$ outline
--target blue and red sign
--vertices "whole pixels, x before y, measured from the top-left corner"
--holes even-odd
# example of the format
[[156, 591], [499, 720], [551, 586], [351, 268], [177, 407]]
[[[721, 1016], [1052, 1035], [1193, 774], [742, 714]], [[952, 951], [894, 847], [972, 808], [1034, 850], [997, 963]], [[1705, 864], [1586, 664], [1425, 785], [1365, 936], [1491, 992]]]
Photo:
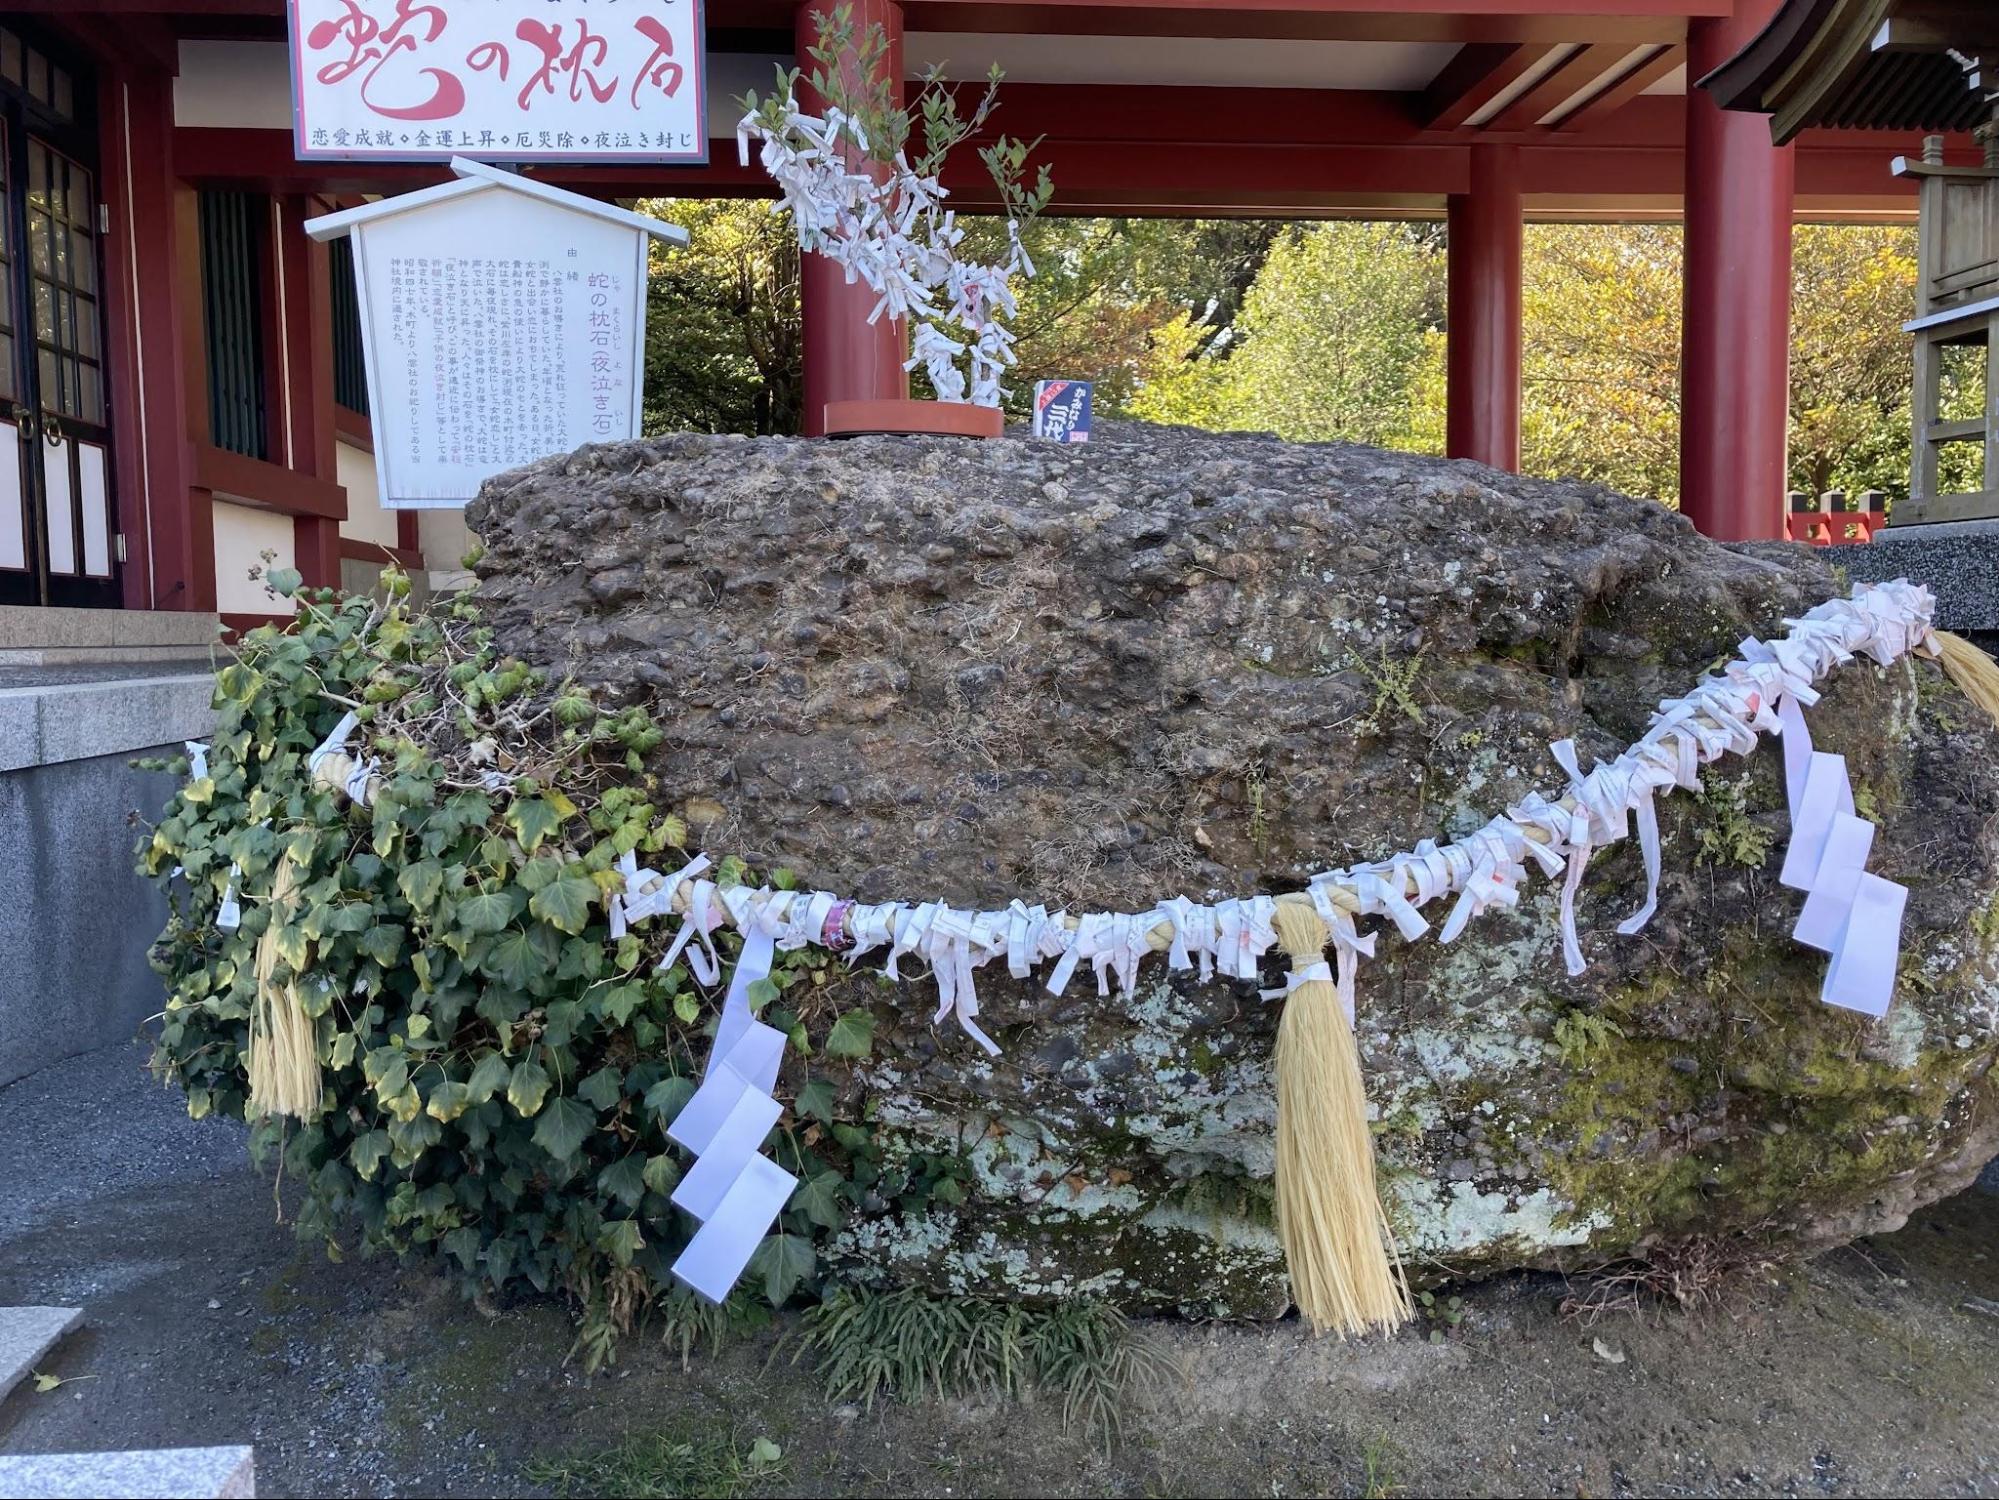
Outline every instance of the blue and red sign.
[[1063, 380], [1041, 380], [1035, 385], [1033, 430], [1036, 437], [1064, 443], [1089, 442], [1091, 426], [1092, 383], [1088, 381]]

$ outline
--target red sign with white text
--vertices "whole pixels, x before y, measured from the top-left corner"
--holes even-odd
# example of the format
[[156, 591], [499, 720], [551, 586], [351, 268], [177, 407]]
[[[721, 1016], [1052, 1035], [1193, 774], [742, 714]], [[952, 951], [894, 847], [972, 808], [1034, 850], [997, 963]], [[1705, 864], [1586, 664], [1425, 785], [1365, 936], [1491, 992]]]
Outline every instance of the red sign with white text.
[[300, 159], [442, 160], [459, 156], [507, 162], [632, 160], [703, 163], [709, 158], [705, 115], [704, 24], [701, 0], [289, 0], [296, 153]]

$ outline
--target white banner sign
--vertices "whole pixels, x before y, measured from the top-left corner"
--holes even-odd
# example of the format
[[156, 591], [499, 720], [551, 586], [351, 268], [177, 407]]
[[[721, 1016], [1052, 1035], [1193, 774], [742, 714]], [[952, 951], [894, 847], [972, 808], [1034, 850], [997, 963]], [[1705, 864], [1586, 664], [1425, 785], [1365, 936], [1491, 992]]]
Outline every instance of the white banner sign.
[[318, 238], [351, 233], [381, 505], [392, 509], [462, 507], [493, 474], [589, 443], [635, 438], [640, 432], [647, 252], [651, 237], [684, 244], [685, 234], [675, 228], [480, 164], [459, 161], [461, 180], [312, 221], [307, 228]]
[[439, 160], [457, 156], [512, 162], [566, 160], [707, 161], [702, 0], [288, 0], [296, 151], [301, 159]]

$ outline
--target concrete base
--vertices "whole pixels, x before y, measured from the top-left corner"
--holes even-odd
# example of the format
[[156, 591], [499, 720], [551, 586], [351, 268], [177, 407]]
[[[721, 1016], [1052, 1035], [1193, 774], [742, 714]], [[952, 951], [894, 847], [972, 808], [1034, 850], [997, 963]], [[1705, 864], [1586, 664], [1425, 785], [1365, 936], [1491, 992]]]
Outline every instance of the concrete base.
[[134, 755], [181, 755], [184, 740], [206, 737], [212, 725], [212, 680], [204, 675], [109, 680], [0, 689], [0, 885], [9, 895], [0, 905], [0, 1085], [75, 1054], [128, 1038], [162, 1003], [160, 983], [147, 964], [147, 949], [164, 924], [167, 907], [161, 891], [133, 871], [134, 813], [154, 818], [174, 789], [171, 775], [132, 769]]
[[251, 1500], [255, 1493], [253, 1449], [243, 1446], [0, 1458], [0, 1500], [16, 1497], [43, 1497], [47, 1500], [95, 1497], [214, 1497], [218, 1500]]
[[0, 1401], [32, 1372], [51, 1348], [82, 1322], [82, 1309], [55, 1307], [0, 1308]]
[[1887, 528], [1875, 542], [1827, 548], [1828, 559], [1845, 568], [1853, 582], [1881, 582], [1903, 577], [1929, 587], [1937, 596], [1937, 627], [1979, 637], [1999, 631], [1999, 520], [1977, 520]]
[[219, 636], [217, 615], [187, 612], [108, 610], [0, 605], [0, 667], [61, 667], [123, 661], [154, 669], [163, 663], [205, 664]]

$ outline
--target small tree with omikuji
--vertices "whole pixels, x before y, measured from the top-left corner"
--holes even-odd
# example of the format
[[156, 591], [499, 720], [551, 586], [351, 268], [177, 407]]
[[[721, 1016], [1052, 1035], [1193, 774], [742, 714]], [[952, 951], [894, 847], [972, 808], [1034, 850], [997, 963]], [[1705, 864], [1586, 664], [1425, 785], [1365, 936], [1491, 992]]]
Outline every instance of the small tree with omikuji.
[[[942, 401], [998, 407], [1004, 394], [1002, 375], [1016, 361], [1008, 321], [1017, 311], [1011, 280], [1036, 274], [1020, 232], [1048, 203], [1054, 190], [1045, 164], [1029, 187], [1025, 162], [1034, 145], [1002, 136], [976, 153], [993, 179], [1008, 226], [1006, 258], [999, 264], [970, 264], [957, 254], [965, 235], [938, 179], [950, 152], [984, 129], [997, 104], [1001, 70], [995, 65], [975, 106], [965, 113], [939, 69], [928, 70], [912, 105], [897, 105], [887, 64], [889, 41], [878, 23], [858, 34], [847, 7], [818, 17], [810, 74], [780, 68], [772, 96], [745, 95], [737, 139], [746, 163], [752, 137], [760, 142], [760, 157], [791, 210], [802, 250], [824, 254], [879, 296], [869, 319], [906, 318], [912, 326], [912, 357], [904, 368], [922, 367]], [[822, 115], [807, 113], [797, 97], [801, 78], [827, 103]]]

